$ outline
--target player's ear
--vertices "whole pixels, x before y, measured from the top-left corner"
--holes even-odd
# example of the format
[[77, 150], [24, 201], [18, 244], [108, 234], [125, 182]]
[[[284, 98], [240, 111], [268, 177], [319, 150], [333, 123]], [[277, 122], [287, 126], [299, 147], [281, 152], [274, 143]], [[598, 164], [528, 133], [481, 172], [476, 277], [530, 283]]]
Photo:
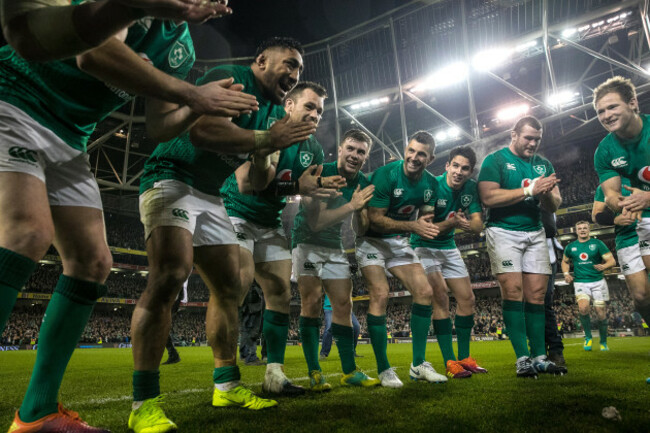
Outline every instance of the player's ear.
[[255, 60], [255, 62], [260, 70], [265, 70], [268, 63], [268, 59], [266, 55], [264, 53], [260, 53]]

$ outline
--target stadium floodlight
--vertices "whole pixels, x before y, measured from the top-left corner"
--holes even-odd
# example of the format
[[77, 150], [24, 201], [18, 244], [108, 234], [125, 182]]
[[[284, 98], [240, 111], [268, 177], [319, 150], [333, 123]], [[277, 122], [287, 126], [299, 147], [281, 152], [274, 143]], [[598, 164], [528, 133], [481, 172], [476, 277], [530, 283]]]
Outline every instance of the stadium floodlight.
[[436, 142], [453, 141], [459, 139], [461, 132], [458, 127], [452, 127], [445, 130], [438, 131], [435, 135]]
[[437, 133], [436, 132], [435, 139], [438, 141], [444, 141], [447, 137], [447, 132], [445, 131], [441, 131]]
[[600, 20], [602, 21], [595, 22], [591, 24], [592, 29], [593, 28], [596, 28], [603, 25], [605, 22], [604, 20]]
[[490, 49], [477, 53], [472, 60], [472, 66], [476, 69], [482, 71], [487, 71], [492, 70], [508, 61], [513, 52], [513, 49], [501, 48], [496, 48], [494, 49]]
[[350, 106], [350, 109], [355, 111], [362, 110], [379, 106], [388, 103], [391, 99], [388, 97], [382, 97], [380, 98], [376, 98], [371, 100], [359, 102], [354, 104]]
[[558, 107], [559, 106], [568, 104], [575, 101], [580, 94], [571, 90], [563, 90], [549, 96], [547, 101], [549, 105]]
[[573, 28], [569, 28], [562, 31], [562, 36], [566, 38], [572, 37], [574, 35], [579, 31], [579, 29]]
[[530, 106], [527, 104], [519, 104], [515, 105], [509, 106], [498, 111], [496, 115], [498, 119], [503, 121], [507, 120], [511, 120], [522, 116], [528, 113]]
[[448, 65], [437, 71], [412, 88], [412, 92], [419, 92], [427, 90], [442, 88], [446, 87], [465, 81], [469, 72], [467, 66], [464, 62], [456, 62]]
[[456, 127], [451, 127], [447, 132], [447, 136], [450, 138], [455, 139], [459, 137], [460, 133], [460, 129]]
[[515, 48], [515, 51], [519, 52], [523, 52], [527, 50], [536, 46], [537, 46], [537, 40], [535, 39], [519, 45]]

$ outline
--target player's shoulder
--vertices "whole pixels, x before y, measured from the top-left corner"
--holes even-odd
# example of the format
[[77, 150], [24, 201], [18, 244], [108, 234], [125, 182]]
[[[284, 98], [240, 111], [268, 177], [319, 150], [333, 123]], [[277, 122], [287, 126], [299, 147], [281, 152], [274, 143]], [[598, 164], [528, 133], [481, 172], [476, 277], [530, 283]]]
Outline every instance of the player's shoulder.
[[314, 135], [311, 135], [308, 139], [301, 143], [305, 148], [317, 151], [319, 150], [322, 151], [322, 146], [319, 141], [318, 141]]
[[208, 70], [202, 77], [197, 80], [197, 84], [201, 84], [205, 82], [209, 82], [232, 77], [236, 83], [243, 83], [249, 80], [252, 75], [252, 71], [250, 67], [238, 65], [219, 65]]
[[466, 182], [463, 187], [463, 190], [467, 192], [476, 192], [478, 188], [477, 187], [478, 183], [475, 179], [469, 178]]
[[323, 162], [322, 167], [323, 165], [322, 176], [333, 176], [338, 174], [337, 161], [333, 161], [331, 162], [324, 163]]

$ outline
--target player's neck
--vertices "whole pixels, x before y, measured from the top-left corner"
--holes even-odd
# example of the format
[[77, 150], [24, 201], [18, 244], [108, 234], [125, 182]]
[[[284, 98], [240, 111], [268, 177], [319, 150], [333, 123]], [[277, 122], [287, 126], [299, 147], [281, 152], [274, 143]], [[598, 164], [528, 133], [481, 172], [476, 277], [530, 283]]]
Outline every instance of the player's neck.
[[449, 188], [455, 191], [457, 191], [461, 190], [465, 183], [465, 182], [462, 183], [458, 186], [453, 186], [450, 182], [450, 176], [448, 172], [445, 172], [446, 183]]
[[591, 239], [590, 237], [582, 238], [578, 237], [578, 241], [581, 243], [583, 243], [587, 242]]

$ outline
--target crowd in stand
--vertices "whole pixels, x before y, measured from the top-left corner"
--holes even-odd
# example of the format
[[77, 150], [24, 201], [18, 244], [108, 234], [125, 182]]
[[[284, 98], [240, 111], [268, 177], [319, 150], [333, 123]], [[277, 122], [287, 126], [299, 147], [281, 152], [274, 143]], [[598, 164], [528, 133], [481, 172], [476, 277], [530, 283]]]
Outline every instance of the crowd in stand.
[[[560, 162], [554, 164], [561, 182], [561, 190], [565, 207], [592, 202], [597, 183], [593, 165], [593, 148], [573, 149], [570, 154], [563, 154]], [[110, 308], [94, 313], [82, 338], [82, 342], [128, 342], [131, 308]], [[2, 337], [2, 344], [26, 344], [37, 337], [44, 306], [37, 303], [16, 308]], [[137, 218], [105, 213], [108, 245], [129, 249], [144, 250], [143, 226]], [[108, 292], [106, 297], [117, 298], [138, 299], [146, 285], [146, 274], [135, 271], [125, 272], [113, 272], [107, 280]], [[174, 321], [173, 330], [176, 340], [188, 342], [205, 340], [204, 309], [186, 308], [180, 312]], [[610, 328], [631, 328], [639, 322], [633, 313], [631, 300], [622, 283], [612, 291], [612, 300], [609, 305]], [[502, 324], [500, 297], [477, 299], [476, 324], [474, 330], [476, 334], [494, 334]], [[564, 333], [579, 330], [577, 307], [572, 292], [555, 296], [555, 310]], [[41, 265], [25, 286], [25, 292], [51, 293], [62, 270], [60, 265]], [[409, 305], [393, 303], [388, 308], [388, 329], [392, 336], [409, 336]], [[490, 281], [494, 279], [490, 269], [489, 259], [484, 250], [467, 256], [465, 260], [472, 282]], [[188, 289], [189, 302], [206, 302], [209, 297], [208, 289], [197, 274], [190, 276]], [[364, 296], [368, 294], [364, 279], [356, 269], [354, 254], [349, 254], [352, 270], [353, 296]], [[590, 210], [558, 216], [558, 227], [570, 227], [580, 220], [590, 220]], [[115, 263], [146, 266], [146, 256], [115, 253], [114, 258]], [[358, 301], [354, 306], [362, 328], [362, 335], [367, 335], [365, 319], [367, 304]], [[466, 245], [484, 240], [474, 235], [462, 234], [456, 238], [459, 245]], [[353, 232], [344, 225], [343, 247], [352, 248]], [[390, 292], [397, 292], [406, 290], [397, 279], [388, 277]], [[297, 315], [293, 313], [289, 338], [297, 339]], [[292, 302], [294, 306], [299, 303], [299, 293], [295, 281], [292, 285]], [[614, 239], [610, 236], [602, 240], [614, 251]], [[284, 215], [283, 219], [288, 228], [292, 217]], [[287, 209], [295, 213], [298, 204], [291, 204]], [[452, 301], [452, 317], [455, 306]], [[50, 254], [57, 253], [51, 248]]]

